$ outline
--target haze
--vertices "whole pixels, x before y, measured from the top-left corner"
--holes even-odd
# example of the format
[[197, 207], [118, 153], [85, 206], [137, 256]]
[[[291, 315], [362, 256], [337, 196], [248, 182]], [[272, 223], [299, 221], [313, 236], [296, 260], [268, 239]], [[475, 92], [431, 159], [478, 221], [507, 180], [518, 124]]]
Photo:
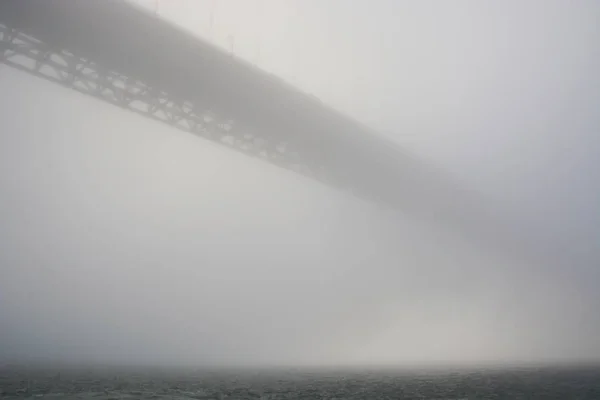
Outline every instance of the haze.
[[[159, 14], [274, 73], [380, 131], [540, 227], [552, 241], [551, 245], [577, 255], [579, 261], [560, 270], [534, 268], [479, 249], [455, 235], [423, 224], [408, 215], [391, 212], [98, 101], [0, 65], [0, 361], [44, 361], [208, 365], [251, 365], [412, 364], [507, 362], [600, 361], [600, 211], [600, 157], [600, 45], [599, 41], [600, 3], [593, 1], [418, 1], [216, 0], [212, 29], [209, 16], [213, 1], [172, 0], [159, 3]], [[155, 1], [139, 1], [144, 7], [155, 7]]]

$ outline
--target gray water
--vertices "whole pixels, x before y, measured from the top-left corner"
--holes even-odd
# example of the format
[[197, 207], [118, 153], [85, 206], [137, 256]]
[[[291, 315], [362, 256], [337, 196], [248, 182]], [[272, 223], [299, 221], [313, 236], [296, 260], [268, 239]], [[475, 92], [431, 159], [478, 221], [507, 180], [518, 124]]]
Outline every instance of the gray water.
[[30, 368], [13, 366], [0, 369], [0, 398], [73, 399], [97, 400], [114, 399], [354, 399], [592, 399], [600, 400], [600, 367], [557, 367], [467, 370], [360, 370], [356, 369], [334, 370], [296, 369], [282, 370], [220, 369], [98, 368]]

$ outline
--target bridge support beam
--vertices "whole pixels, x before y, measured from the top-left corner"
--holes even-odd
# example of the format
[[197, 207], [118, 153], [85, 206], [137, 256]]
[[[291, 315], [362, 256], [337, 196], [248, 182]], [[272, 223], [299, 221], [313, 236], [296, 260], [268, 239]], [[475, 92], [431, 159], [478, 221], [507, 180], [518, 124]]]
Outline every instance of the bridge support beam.
[[52, 49], [38, 39], [0, 23], [0, 62], [17, 69], [77, 91], [146, 117], [239, 151], [328, 184], [334, 185], [323, 172], [326, 168], [317, 164], [311, 165], [309, 156], [302, 154], [289, 143], [276, 141], [271, 135], [261, 135], [260, 132], [248, 131], [231, 119], [218, 115], [208, 107], [183, 99], [175, 98], [165, 91], [147, 84], [134, 78], [106, 68], [91, 60], [78, 56], [67, 50]]

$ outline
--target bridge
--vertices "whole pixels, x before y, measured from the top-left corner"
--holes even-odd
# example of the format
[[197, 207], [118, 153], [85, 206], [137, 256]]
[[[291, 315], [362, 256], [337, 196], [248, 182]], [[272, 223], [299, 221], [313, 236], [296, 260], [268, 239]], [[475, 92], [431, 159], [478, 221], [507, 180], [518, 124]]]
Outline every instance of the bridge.
[[440, 171], [411, 155], [396, 144], [324, 104], [315, 97], [297, 90], [276, 77], [255, 67], [124, 0], [1, 0], [0, 5], [0, 61], [7, 65], [198, 136], [275, 165], [307, 176], [337, 189], [346, 190], [366, 199], [397, 208], [455, 229], [484, 245], [512, 253], [526, 253], [524, 242], [505, 218], [498, 218], [498, 212], [475, 193], [462, 189]]

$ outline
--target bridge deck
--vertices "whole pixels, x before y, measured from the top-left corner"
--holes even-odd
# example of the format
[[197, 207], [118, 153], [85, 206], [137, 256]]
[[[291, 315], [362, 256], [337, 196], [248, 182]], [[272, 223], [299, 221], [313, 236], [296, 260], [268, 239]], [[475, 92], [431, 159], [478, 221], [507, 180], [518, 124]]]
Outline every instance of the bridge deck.
[[[38, 61], [45, 55], [39, 48], [47, 47], [48, 51], [68, 52], [64, 59], [76, 56], [79, 61], [86, 59], [96, 63], [95, 68], [116, 71], [127, 80], [134, 80], [145, 92], [156, 90], [155, 100], [160, 100], [160, 93], [167, 93], [171, 102], [192, 102], [198, 107], [209, 109], [225, 120], [233, 120], [235, 127], [267, 139], [274, 145], [289, 144], [306, 164], [326, 170], [330, 181], [336, 186], [350, 187], [358, 194], [448, 225], [485, 245], [519, 253], [526, 252], [519, 234], [475, 193], [460, 190], [451, 180], [425, 163], [407, 154], [393, 143], [375, 134], [365, 127], [326, 106], [313, 97], [294, 89], [275, 77], [249, 65], [169, 23], [123, 0], [0, 0], [0, 24], [36, 39], [31, 41], [36, 50], [25, 50]], [[7, 31], [3, 31], [0, 43], [0, 61], [6, 62], [6, 51], [10, 46], [14, 54], [27, 43], [15, 44]], [[96, 70], [95, 80], [107, 77]], [[72, 66], [59, 67], [68, 71]]]
[[291, 87], [279, 79], [252, 66], [140, 8], [122, 0], [87, 1], [81, 0], [8, 0], [0, 3], [0, 20], [10, 26], [40, 39], [53, 48], [65, 49], [94, 61], [105, 67], [144, 82], [150, 86], [168, 92], [171, 98], [202, 104], [247, 130], [260, 131], [262, 135], [282, 142], [291, 143], [303, 153], [303, 157], [312, 157], [317, 164], [332, 166], [332, 161], [351, 156], [356, 163], [356, 155], [371, 151], [401, 153], [398, 147], [371, 132], [366, 128], [326, 106], [315, 98]]
[[52, 49], [65, 50], [98, 63], [101, 67], [116, 71], [157, 90], [168, 92], [169, 98], [192, 102], [213, 111], [223, 119], [231, 120], [245, 132], [255, 133], [276, 145], [284, 143], [297, 152], [304, 163], [325, 170], [335, 186], [352, 187], [354, 192], [368, 197], [395, 202], [399, 186], [403, 203], [433, 181], [438, 190], [448, 182], [440, 178], [423, 163], [411, 157], [394, 143], [376, 134], [362, 125], [325, 105], [314, 97], [301, 92], [272, 75], [258, 69], [140, 8], [124, 0], [2, 0], [0, 4], [0, 23], [36, 38]]

